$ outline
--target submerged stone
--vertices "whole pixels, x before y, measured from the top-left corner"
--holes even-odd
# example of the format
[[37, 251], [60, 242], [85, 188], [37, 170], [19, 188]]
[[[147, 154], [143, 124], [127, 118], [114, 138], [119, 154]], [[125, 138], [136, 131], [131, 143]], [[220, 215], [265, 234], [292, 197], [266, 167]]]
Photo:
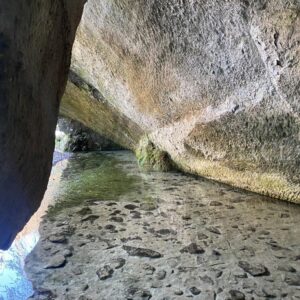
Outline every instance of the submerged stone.
[[163, 256], [162, 254], [156, 251], [150, 249], [144, 248], [135, 247], [131, 246], [123, 245], [123, 249], [129, 254], [127, 255], [134, 256], [144, 257], [155, 258], [159, 258]]
[[201, 247], [196, 244], [196, 243], [192, 243], [187, 246], [181, 249], [180, 252], [183, 253], [198, 254], [202, 254], [206, 251]]
[[238, 265], [239, 265], [240, 269], [241, 268], [246, 272], [253, 276], [267, 276], [270, 274], [269, 271], [264, 265], [255, 263], [251, 263], [244, 261], [239, 261]]
[[113, 276], [114, 271], [109, 265], [105, 265], [101, 267], [97, 270], [96, 274], [97, 274], [99, 279], [101, 280], [105, 280]]
[[50, 259], [48, 263], [44, 268], [47, 269], [58, 268], [62, 267], [66, 264], [66, 260], [65, 256], [58, 254], [56, 255], [55, 255], [51, 258]]

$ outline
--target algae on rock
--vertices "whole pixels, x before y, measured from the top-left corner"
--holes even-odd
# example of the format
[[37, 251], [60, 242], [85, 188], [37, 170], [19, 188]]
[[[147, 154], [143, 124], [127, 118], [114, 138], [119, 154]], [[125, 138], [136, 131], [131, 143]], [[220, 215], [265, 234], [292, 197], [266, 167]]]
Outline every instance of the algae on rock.
[[146, 170], [163, 171], [169, 171], [173, 168], [173, 164], [170, 157], [168, 153], [162, 150], [155, 146], [153, 142], [146, 136], [144, 136], [140, 141], [135, 153], [139, 164], [142, 168]]

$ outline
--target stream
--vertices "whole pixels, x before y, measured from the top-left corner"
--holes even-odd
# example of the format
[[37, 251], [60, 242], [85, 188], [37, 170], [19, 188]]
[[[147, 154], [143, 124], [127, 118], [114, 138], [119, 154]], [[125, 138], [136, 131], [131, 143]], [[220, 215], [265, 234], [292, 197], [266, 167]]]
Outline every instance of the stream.
[[[97, 152], [73, 155], [55, 165], [50, 178], [48, 189], [35, 222], [26, 232], [34, 236], [33, 241], [23, 255], [23, 262], [26, 255], [25, 269], [32, 286], [26, 278], [23, 286], [15, 286], [15, 291], [24, 289], [23, 295], [18, 298], [0, 297], [0, 299], [24, 299], [34, 292], [30, 299], [178, 299], [287, 299], [300, 299], [300, 206], [294, 205], [236, 189], [198, 177], [176, 172], [163, 173], [157, 172], [147, 172], [140, 170], [133, 154], [127, 151], [113, 152]], [[24, 271], [20, 271], [20, 279], [25, 278]], [[0, 275], [0, 288], [3, 283]]]

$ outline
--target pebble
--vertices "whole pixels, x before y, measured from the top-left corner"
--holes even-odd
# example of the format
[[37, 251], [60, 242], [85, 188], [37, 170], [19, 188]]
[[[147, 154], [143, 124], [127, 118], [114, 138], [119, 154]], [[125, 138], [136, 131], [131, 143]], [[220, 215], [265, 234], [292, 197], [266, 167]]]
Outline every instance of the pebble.
[[113, 276], [114, 271], [109, 265], [105, 265], [101, 267], [97, 270], [96, 274], [97, 274], [99, 279], [101, 280], [105, 280]]
[[237, 290], [230, 290], [229, 292], [231, 299], [229, 300], [245, 300], [245, 295], [241, 292]]
[[62, 267], [66, 264], [66, 260], [65, 256], [61, 255], [62, 254], [58, 254], [54, 256], [49, 260], [49, 261], [47, 265], [44, 267], [45, 269], [58, 268]]
[[239, 267], [243, 269], [246, 272], [253, 276], [265, 276], [269, 275], [269, 272], [267, 268], [261, 264], [254, 263], [250, 264], [249, 262], [243, 261], [239, 261], [238, 263]]
[[293, 286], [300, 286], [300, 274], [295, 274], [289, 273], [291, 274], [286, 274], [285, 277], [285, 281], [288, 285]]
[[201, 247], [199, 246], [195, 243], [191, 243], [180, 250], [181, 253], [199, 254], [202, 254], [206, 251]]
[[164, 270], [159, 270], [156, 274], [156, 278], [159, 280], [161, 280], [165, 279], [167, 272]]
[[138, 206], [133, 204], [128, 204], [124, 206], [125, 209], [130, 210], [134, 210], [138, 208]]
[[206, 228], [208, 231], [213, 233], [216, 234], [220, 235], [221, 233], [219, 229], [213, 226], [208, 227]]
[[190, 291], [193, 295], [198, 295], [202, 292], [196, 287], [192, 287], [191, 286]]
[[123, 249], [129, 254], [127, 255], [133, 256], [144, 257], [155, 258], [159, 258], [163, 256], [162, 254], [156, 251], [150, 249], [144, 248], [135, 247], [124, 245], [123, 244]]

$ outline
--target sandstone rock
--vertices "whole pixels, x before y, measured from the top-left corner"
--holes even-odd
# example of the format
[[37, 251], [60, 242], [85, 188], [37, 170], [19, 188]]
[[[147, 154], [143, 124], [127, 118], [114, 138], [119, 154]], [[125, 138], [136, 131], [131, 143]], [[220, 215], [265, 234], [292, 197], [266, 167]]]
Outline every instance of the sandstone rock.
[[[298, 40], [299, 28], [298, 2], [294, 1], [287, 7], [284, 0], [275, 0], [267, 5], [259, 5], [255, 2], [235, 0], [228, 2], [197, 2], [159, 1], [154, 5], [148, 1], [142, 1], [132, 5], [115, 0], [96, 1], [91, 0], [86, 5], [73, 50], [72, 71], [76, 76], [71, 76], [61, 107], [62, 112], [107, 135], [129, 148], [136, 150], [139, 160], [147, 165], [167, 167], [170, 158], [183, 170], [201, 175], [264, 194], [292, 201], [299, 201], [299, 178], [296, 166], [299, 161], [298, 149], [299, 117], [299, 87], [300, 66], [297, 59], [299, 50]], [[137, 22], [132, 22], [132, 15], [137, 16]], [[109, 30], [110, 38], [105, 35]]]
[[65, 1], [55, 0], [46, 0], [41, 4], [41, 0], [34, 0], [29, 3], [0, 0], [0, 23], [0, 92], [1, 96], [0, 121], [0, 142], [2, 149], [0, 156], [0, 172], [1, 176], [0, 187], [0, 249], [7, 249], [16, 235], [23, 227], [39, 206], [47, 186], [47, 182], [50, 174], [54, 144], [54, 136], [60, 100], [64, 91], [70, 62], [71, 51], [76, 29], [82, 13], [84, 0]]

